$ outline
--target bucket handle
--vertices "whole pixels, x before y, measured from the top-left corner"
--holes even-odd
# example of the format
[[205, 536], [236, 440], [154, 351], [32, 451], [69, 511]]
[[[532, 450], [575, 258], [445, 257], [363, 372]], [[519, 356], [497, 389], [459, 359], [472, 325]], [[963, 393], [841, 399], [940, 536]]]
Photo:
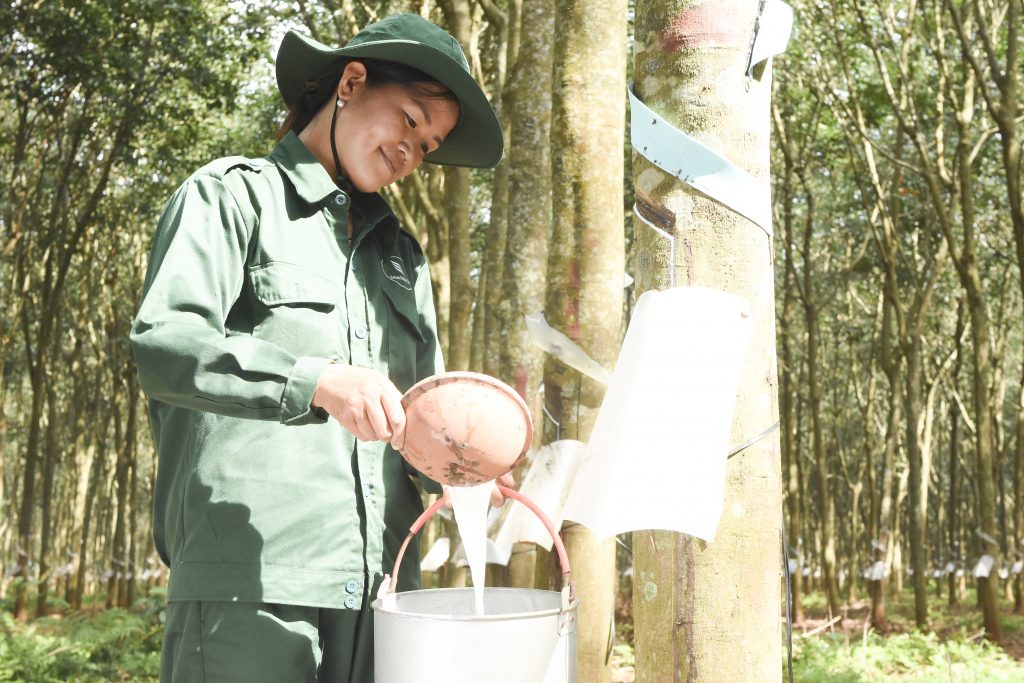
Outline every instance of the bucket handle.
[[[497, 488], [504, 496], [522, 503], [538, 517], [551, 536], [559, 559], [563, 577], [562, 600], [564, 610], [576, 599], [575, 586], [571, 579], [570, 566], [565, 548], [558, 532], [549, 518], [534, 502], [519, 492], [495, 482]], [[448, 500], [450, 496], [446, 495], [441, 497], [430, 506], [413, 522], [397, 556], [391, 576], [385, 576], [379, 594], [395, 593], [397, 589], [397, 582], [400, 565], [410, 541], [424, 525]]]

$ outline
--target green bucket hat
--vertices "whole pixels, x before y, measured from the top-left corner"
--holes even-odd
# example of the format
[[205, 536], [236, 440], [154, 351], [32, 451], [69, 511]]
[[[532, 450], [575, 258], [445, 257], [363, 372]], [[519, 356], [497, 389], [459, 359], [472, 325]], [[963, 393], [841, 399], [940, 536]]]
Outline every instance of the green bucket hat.
[[448, 88], [460, 103], [460, 114], [457, 124], [439, 148], [423, 159], [435, 164], [484, 168], [494, 167], [500, 160], [503, 152], [503, 138], [500, 124], [483, 91], [470, 74], [467, 61], [459, 42], [443, 29], [415, 14], [398, 14], [367, 26], [341, 48], [332, 48], [293, 30], [285, 35], [276, 59], [276, 74], [279, 90], [287, 106], [292, 107], [307, 91], [307, 83], [320, 77], [334, 61], [340, 58], [370, 58], [400, 63], [414, 68], [434, 78]]

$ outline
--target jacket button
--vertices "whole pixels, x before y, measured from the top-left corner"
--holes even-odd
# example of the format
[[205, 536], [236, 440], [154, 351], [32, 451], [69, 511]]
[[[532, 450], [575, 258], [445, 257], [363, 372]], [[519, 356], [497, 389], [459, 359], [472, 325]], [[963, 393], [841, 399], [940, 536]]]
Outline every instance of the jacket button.
[[357, 598], [353, 595], [349, 595], [344, 602], [346, 608], [353, 609], [357, 608], [358, 602]]
[[359, 586], [358, 582], [354, 580], [349, 580], [345, 587], [346, 592], [350, 594], [354, 594], [358, 590]]
[[347, 203], [348, 199], [345, 194], [342, 193], [335, 196], [335, 203], [339, 206], [343, 206]]
[[355, 331], [355, 336], [359, 339], [364, 339], [367, 335], [367, 329], [364, 327], [358, 327]]

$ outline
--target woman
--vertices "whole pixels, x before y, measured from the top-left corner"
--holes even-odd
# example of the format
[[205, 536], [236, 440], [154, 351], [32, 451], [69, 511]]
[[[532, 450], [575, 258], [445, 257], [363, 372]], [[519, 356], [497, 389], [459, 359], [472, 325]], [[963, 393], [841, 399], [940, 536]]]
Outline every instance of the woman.
[[[165, 681], [372, 681], [372, 599], [421, 503], [407, 467], [393, 448], [402, 446], [405, 417], [399, 399], [409, 385], [442, 369], [427, 265], [418, 243], [404, 231], [377, 191], [427, 162], [475, 167], [494, 167], [503, 152], [500, 127], [455, 38], [416, 15], [398, 15], [366, 27], [343, 48], [333, 49], [293, 32], [285, 36], [276, 61], [278, 86], [289, 111], [278, 143], [268, 158], [221, 158], [198, 171], [174, 193], [160, 220], [132, 340], [160, 454], [154, 506], [154, 537], [163, 561], [171, 568], [161, 678]], [[404, 590], [416, 587], [418, 553], [411, 551], [401, 574]]]

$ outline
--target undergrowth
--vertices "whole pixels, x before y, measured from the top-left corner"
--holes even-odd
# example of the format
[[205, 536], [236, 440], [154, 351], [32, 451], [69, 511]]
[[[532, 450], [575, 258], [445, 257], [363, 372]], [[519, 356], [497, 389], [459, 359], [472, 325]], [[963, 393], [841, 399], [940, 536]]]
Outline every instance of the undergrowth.
[[26, 623], [17, 622], [6, 612], [0, 614], [0, 681], [31, 683], [63, 683], [68, 682], [95, 683], [111, 681], [156, 681], [159, 669], [164, 596], [161, 591], [154, 591], [130, 610], [116, 609], [77, 612], [42, 618]]
[[865, 683], [877, 681], [892, 681], [924, 683], [1024, 683], [1024, 669], [1000, 649], [984, 641], [949, 640], [943, 641], [933, 633], [902, 633], [882, 636], [869, 631], [866, 638], [847, 639], [844, 633], [832, 633], [794, 641], [794, 680], [803, 683]]
[[[809, 620], [793, 630], [794, 681], [801, 683], [872, 683], [878, 681], [909, 683], [1024, 683], [1024, 665], [1020, 662], [1024, 617], [1004, 611], [1002, 618], [1003, 647], [982, 639], [981, 619], [973, 589], [968, 589], [961, 605], [952, 608], [943, 600], [929, 601], [929, 630], [921, 631], [914, 627], [912, 591], [888, 597], [890, 633], [883, 634], [862, 628], [870, 606], [864, 602], [850, 606], [847, 620], [833, 629], [803, 637], [801, 631], [820, 623], [827, 624], [822, 593], [811, 593], [803, 603]], [[787, 680], [784, 652], [783, 680]]]

